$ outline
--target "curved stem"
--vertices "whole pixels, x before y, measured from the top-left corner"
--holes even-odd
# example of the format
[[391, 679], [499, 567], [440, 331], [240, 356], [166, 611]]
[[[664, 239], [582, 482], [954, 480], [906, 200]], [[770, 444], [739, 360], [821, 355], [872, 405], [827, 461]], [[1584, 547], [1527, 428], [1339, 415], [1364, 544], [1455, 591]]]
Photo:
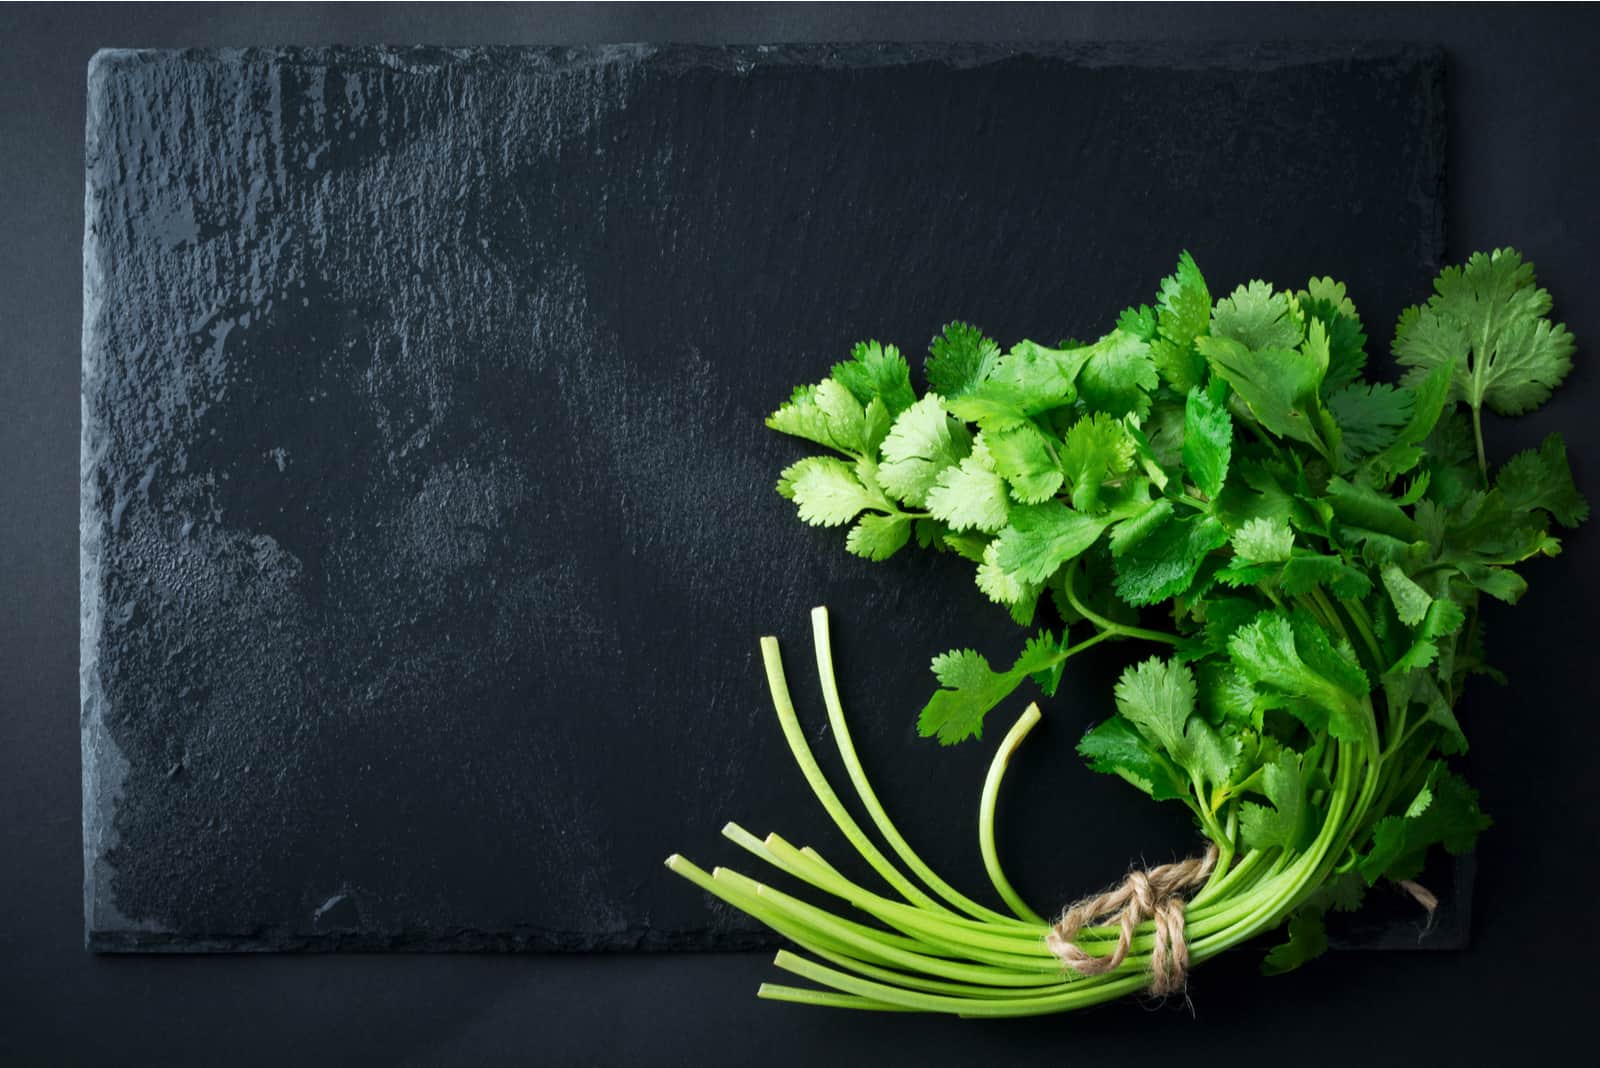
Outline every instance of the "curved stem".
[[899, 871], [866, 836], [845, 809], [820, 769], [799, 725], [787, 685], [776, 638], [763, 637], [761, 647], [771, 696], [784, 734], [796, 762], [823, 808], [861, 856], [898, 892], [908, 901], [939, 911], [948, 911], [943, 904], [930, 897]]
[[1069, 603], [1078, 614], [1103, 631], [1127, 637], [1140, 638], [1175, 645], [1181, 640], [1177, 635], [1118, 623], [1096, 613], [1083, 604], [1076, 594], [1073, 582], [1073, 569], [1069, 567], [1063, 574], [1063, 589]]
[[864, 808], [884, 839], [910, 871], [944, 901], [974, 918], [1007, 920], [1005, 916], [974, 901], [952, 887], [929, 867], [912, 848], [889, 817], [872, 788], [855, 749], [843, 711], [832, 657], [829, 618], [826, 607], [818, 606], [812, 612], [813, 638], [821, 686], [836, 744], [848, 775]]
[[1007, 879], [999, 863], [994, 836], [994, 819], [999, 789], [1011, 756], [1041, 718], [1037, 703], [1031, 703], [1005, 736], [995, 754], [986, 777], [980, 801], [979, 822], [980, 851], [991, 881], [999, 895], [1021, 920], [1043, 924], [1047, 922], [1026, 904]]

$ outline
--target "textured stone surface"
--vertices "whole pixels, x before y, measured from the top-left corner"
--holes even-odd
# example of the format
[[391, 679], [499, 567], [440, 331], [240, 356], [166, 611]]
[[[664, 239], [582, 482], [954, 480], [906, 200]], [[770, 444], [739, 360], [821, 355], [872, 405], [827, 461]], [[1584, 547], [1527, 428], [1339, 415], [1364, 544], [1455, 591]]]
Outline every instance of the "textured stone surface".
[[[866, 335], [917, 350], [944, 320], [963, 315], [1008, 340], [1095, 332], [1191, 248], [1218, 288], [1257, 273], [1288, 283], [1315, 272], [1353, 277], [1375, 343], [1435, 270], [1442, 242], [1440, 59], [1419, 50], [981, 49], [862, 47], [102, 53], [90, 68], [84, 358], [82, 623], [87, 940], [96, 949], [708, 947], [751, 943], [756, 929], [661, 872], [666, 852], [727, 856], [715, 830], [729, 817], [840, 853], [792, 769], [765, 702], [754, 639], [778, 632], [808, 724], [818, 725], [805, 610], [831, 604], [846, 697], [866, 764], [927, 860], [978, 886], [973, 809], [988, 747], [942, 750], [912, 738], [929, 655], [960, 640], [1005, 656], [1017, 633], [956, 562], [912, 554], [879, 566], [845, 556], [839, 533], [803, 529], [770, 484], [801, 448], [762, 429], [762, 414]], [[1181, 819], [1080, 768], [1070, 750], [1130, 650], [1114, 650], [1070, 677], [1009, 781], [1002, 846], [1023, 892], [1056, 902], [1108, 881], [1133, 857], [1188, 849]], [[1059, 849], [1062, 820], [1076, 829], [1070, 859]]]

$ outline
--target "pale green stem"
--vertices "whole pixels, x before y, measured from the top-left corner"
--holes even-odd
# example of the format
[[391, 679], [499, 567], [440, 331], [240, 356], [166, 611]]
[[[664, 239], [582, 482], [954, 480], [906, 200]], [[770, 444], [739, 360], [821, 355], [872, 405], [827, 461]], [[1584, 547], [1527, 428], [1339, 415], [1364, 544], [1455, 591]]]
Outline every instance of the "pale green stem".
[[985, 867], [996, 890], [1017, 917], [1027, 922], [1045, 924], [1045, 920], [1026, 903], [1012, 886], [1002, 869], [995, 844], [994, 820], [1000, 786], [1012, 755], [1041, 717], [1037, 704], [1030, 704], [1002, 741], [994, 756], [987, 774], [980, 801], [979, 822], [979, 844]]

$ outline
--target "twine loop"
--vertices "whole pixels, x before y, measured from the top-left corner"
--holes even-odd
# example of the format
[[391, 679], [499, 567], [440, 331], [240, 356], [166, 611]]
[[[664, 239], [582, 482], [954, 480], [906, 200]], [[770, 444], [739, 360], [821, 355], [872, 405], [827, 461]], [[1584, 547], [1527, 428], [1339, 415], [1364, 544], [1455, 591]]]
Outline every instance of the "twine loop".
[[[1202, 856], [1130, 873], [1119, 886], [1079, 901], [1066, 909], [1045, 938], [1048, 948], [1064, 965], [1083, 976], [1104, 974], [1118, 968], [1125, 960], [1139, 925], [1147, 919], [1153, 920], [1155, 940], [1150, 957], [1150, 993], [1160, 996], [1176, 993], [1185, 987], [1189, 960], [1185, 932], [1186, 891], [1205, 883], [1218, 861], [1218, 847], [1212, 842]], [[1120, 928], [1117, 943], [1110, 955], [1093, 955], [1078, 946], [1075, 940], [1082, 930], [1100, 920]]]

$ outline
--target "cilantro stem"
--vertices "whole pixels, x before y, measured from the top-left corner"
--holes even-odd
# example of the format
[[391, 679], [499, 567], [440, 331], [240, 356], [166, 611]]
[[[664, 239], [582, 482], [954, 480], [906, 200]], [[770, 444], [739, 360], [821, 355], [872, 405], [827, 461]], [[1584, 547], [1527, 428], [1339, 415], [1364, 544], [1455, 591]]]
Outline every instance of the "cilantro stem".
[[1174, 645], [1179, 644], [1181, 640], [1178, 635], [1116, 623], [1092, 611], [1077, 597], [1074, 587], [1073, 578], [1074, 570], [1070, 568], [1063, 571], [1063, 589], [1069, 603], [1078, 614], [1103, 631], [1120, 636], [1144, 639]]
[[898, 870], [866, 836], [844, 807], [822, 773], [799, 725], [786, 682], [776, 638], [763, 637], [761, 647], [771, 696], [784, 734], [796, 762], [819, 801], [841, 831], [861, 855], [885, 881], [909, 901], [944, 912], [945, 906], [931, 898]]
[[1479, 470], [1484, 485], [1488, 484], [1486, 453], [1483, 437], [1480, 405], [1476, 404], [1471, 406], [1474, 432]]
[[[976, 902], [952, 887], [932, 870], [911, 847], [887, 814], [871, 786], [856, 752], [842, 707], [832, 655], [829, 619], [826, 607], [818, 606], [812, 611], [813, 639], [821, 687], [835, 741], [848, 775], [864, 808], [884, 839], [910, 871], [936, 894], [957, 909], [977, 919], [1007, 919], [1003, 915]], [[1023, 919], [1037, 919], [1031, 915]]]
[[986, 777], [980, 800], [979, 827], [980, 851], [991, 882], [999, 895], [1020, 919], [1041, 924], [1047, 922], [1025, 902], [1015, 890], [1005, 875], [999, 861], [994, 838], [994, 818], [1000, 786], [1011, 757], [1041, 717], [1037, 703], [1031, 703], [1003, 739], [995, 754]]

